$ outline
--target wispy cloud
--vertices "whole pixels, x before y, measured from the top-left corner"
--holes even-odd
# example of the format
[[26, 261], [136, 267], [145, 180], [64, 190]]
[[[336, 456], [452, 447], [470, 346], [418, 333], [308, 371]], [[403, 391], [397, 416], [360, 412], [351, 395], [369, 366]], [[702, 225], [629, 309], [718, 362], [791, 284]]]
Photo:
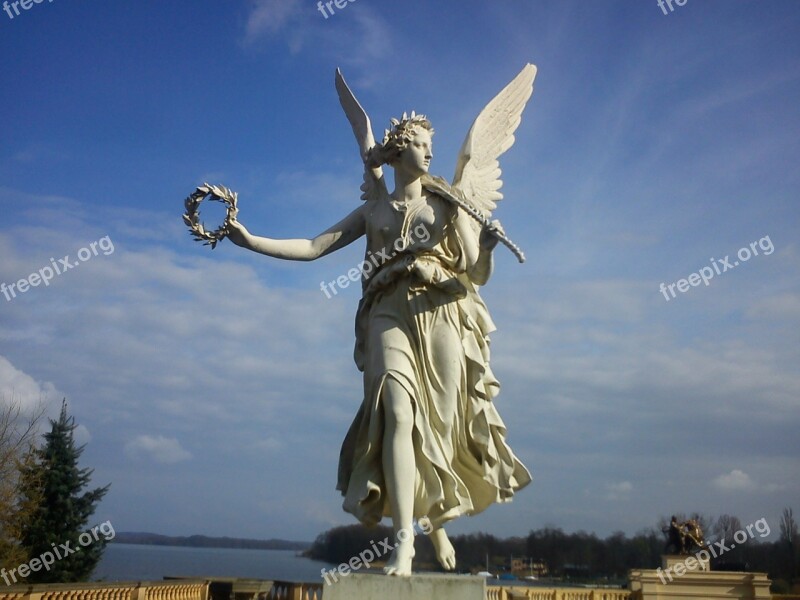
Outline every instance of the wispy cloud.
[[251, 44], [263, 37], [271, 37], [283, 32], [300, 13], [301, 5], [300, 0], [250, 0], [250, 7], [245, 26], [244, 39], [244, 44]]
[[346, 69], [350, 76], [349, 82], [363, 89], [373, 87], [387, 78], [382, 69], [375, 68], [381, 61], [391, 57], [392, 50], [395, 45], [395, 36], [387, 20], [377, 10], [365, 3], [348, 5], [349, 9], [326, 20], [317, 12], [315, 5], [303, 4], [298, 0], [251, 0], [249, 12], [245, 24], [243, 42], [247, 47], [275, 39], [283, 39], [293, 55], [305, 51], [318, 53], [332, 58], [334, 63]]
[[783, 293], [777, 295], [761, 299], [747, 310], [747, 316], [754, 319], [781, 320], [800, 321], [800, 294], [794, 293]]
[[38, 381], [31, 376], [16, 367], [5, 357], [0, 354], [0, 399], [9, 402], [18, 402], [24, 411], [31, 411], [43, 403], [57, 399], [60, 395], [53, 383]]
[[189, 452], [184, 449], [176, 438], [169, 438], [159, 435], [156, 436], [145, 434], [138, 436], [132, 440], [125, 444], [125, 451], [128, 456], [135, 458], [144, 456], [160, 463], [167, 464], [172, 464], [189, 460], [192, 456]]
[[[331, 47], [336, 49], [337, 62], [345, 67], [351, 67], [357, 71], [359, 78], [353, 81], [357, 86], [364, 88], [370, 87], [379, 81], [375, 65], [390, 56], [396, 41], [391, 27], [384, 17], [367, 5], [362, 5], [345, 16], [349, 19], [345, 26], [347, 43], [341, 44], [342, 31], [332, 31], [328, 32], [328, 42]], [[330, 36], [340, 36], [337, 44], [334, 39]]]
[[633, 484], [628, 481], [624, 481], [617, 483], [610, 483], [606, 485], [606, 499], [610, 501], [615, 501], [628, 498], [633, 489]]
[[742, 492], [757, 490], [757, 485], [749, 475], [743, 471], [738, 469], [734, 469], [728, 473], [720, 475], [711, 482], [717, 488], [726, 492]]

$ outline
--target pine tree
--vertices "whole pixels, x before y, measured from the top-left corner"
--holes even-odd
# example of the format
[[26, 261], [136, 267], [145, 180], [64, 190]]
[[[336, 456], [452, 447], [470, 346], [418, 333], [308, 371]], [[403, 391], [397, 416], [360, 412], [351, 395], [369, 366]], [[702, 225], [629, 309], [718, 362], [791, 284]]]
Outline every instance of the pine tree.
[[57, 556], [49, 570], [41, 569], [27, 576], [28, 583], [69, 583], [88, 579], [101, 557], [107, 541], [103, 535], [87, 533], [88, 520], [95, 510], [97, 504], [107, 492], [110, 485], [88, 491], [83, 491], [89, 484], [93, 469], [79, 469], [78, 462], [85, 446], [75, 447], [73, 436], [75, 428], [74, 418], [67, 415], [67, 405], [64, 399], [59, 420], [50, 420], [51, 431], [45, 435], [43, 447], [34, 450], [34, 460], [22, 470], [22, 492], [23, 504], [27, 503], [30, 517], [22, 528], [21, 543], [30, 557], [38, 557], [47, 552]]

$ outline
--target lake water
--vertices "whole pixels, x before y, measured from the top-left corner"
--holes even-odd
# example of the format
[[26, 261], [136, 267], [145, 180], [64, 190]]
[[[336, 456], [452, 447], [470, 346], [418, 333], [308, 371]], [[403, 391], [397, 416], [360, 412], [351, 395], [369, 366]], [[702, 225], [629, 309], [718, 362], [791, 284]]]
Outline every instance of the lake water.
[[165, 576], [191, 576], [208, 578], [219, 577], [234, 577], [305, 582], [321, 582], [321, 570], [336, 567], [334, 565], [297, 556], [294, 551], [202, 548], [119, 544], [108, 544], [92, 578], [113, 581], [162, 580]]
[[[233, 577], [315, 583], [322, 582], [321, 569], [336, 569], [338, 565], [308, 559], [296, 555], [294, 551], [202, 548], [118, 544], [109, 544], [91, 579], [110, 581], [124, 581], [161, 580], [166, 576], [175, 577], [228, 578]], [[533, 582], [492, 580], [489, 585], [538, 585]], [[559, 587], [566, 584], [548, 583], [547, 587]]]

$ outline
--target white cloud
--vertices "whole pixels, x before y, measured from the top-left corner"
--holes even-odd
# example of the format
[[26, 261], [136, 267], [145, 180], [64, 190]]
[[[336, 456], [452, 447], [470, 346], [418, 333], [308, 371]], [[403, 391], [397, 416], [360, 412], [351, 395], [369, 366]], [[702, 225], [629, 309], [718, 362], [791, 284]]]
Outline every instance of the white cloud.
[[192, 455], [182, 447], [179, 441], [175, 438], [167, 438], [161, 435], [153, 436], [144, 434], [136, 437], [125, 445], [125, 451], [127, 455], [134, 458], [144, 456], [148, 457], [157, 462], [167, 464], [172, 464], [190, 459]]
[[41, 403], [45, 403], [59, 395], [54, 385], [49, 382], [38, 382], [31, 376], [18, 369], [4, 356], [0, 355], [0, 400], [19, 403], [23, 411], [29, 412], [35, 408]]
[[633, 485], [628, 480], [616, 483], [609, 483], [605, 485], [607, 492], [606, 498], [609, 500], [618, 500], [627, 497], [633, 490]]
[[343, 67], [349, 82], [362, 90], [373, 87], [384, 81], [386, 76], [378, 69], [373, 68], [376, 63], [391, 57], [395, 36], [387, 19], [367, 4], [348, 4], [348, 10], [340, 15], [336, 12], [337, 23], [335, 27], [318, 12], [315, 3], [303, 5], [299, 0], [251, 0], [251, 6], [245, 25], [243, 45], [252, 46], [260, 41], [279, 37], [285, 40], [291, 53], [296, 54], [313, 47], [315, 52], [332, 57], [333, 62]]
[[796, 321], [800, 320], [800, 294], [794, 293], [784, 293], [758, 300], [746, 313], [748, 317], [755, 319], [762, 319], [786, 321]]
[[734, 469], [729, 473], [718, 476], [711, 482], [715, 487], [723, 491], [730, 492], [753, 491], [758, 487], [748, 474], [738, 469]]
[[92, 436], [89, 430], [86, 426], [82, 424], [78, 424], [75, 428], [73, 432], [73, 438], [76, 446], [82, 446], [89, 443], [92, 439]]
[[332, 48], [339, 48], [337, 60], [344, 66], [359, 68], [361, 72], [361, 79], [355, 81], [359, 87], [371, 87], [378, 77], [371, 71], [376, 71], [372, 66], [378, 61], [390, 56], [393, 46], [393, 34], [392, 29], [385, 17], [372, 10], [367, 5], [362, 5], [352, 12], [352, 19], [348, 24], [350, 28], [348, 38], [351, 43], [344, 47], [339, 44], [334, 44], [332, 39], [327, 40]]
[[625, 481], [618, 483], [612, 483], [607, 485], [607, 489], [612, 492], [619, 493], [629, 493], [633, 490], [633, 486], [629, 481]]
[[268, 437], [263, 439], [255, 441], [253, 445], [254, 448], [260, 451], [270, 452], [282, 449], [284, 447], [284, 443], [280, 440], [274, 437]]
[[272, 36], [282, 31], [299, 12], [300, 0], [251, 0], [251, 10], [247, 18], [245, 29], [245, 43], [249, 44], [264, 36]]

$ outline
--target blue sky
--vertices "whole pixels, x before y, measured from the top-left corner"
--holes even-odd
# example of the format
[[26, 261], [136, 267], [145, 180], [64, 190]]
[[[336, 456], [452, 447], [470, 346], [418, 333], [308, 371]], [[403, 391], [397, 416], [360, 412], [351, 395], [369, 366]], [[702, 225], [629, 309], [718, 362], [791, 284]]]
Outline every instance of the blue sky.
[[[551, 524], [569, 531], [634, 532], [673, 512], [732, 513], [746, 524], [764, 516], [776, 531], [782, 507], [800, 508], [800, 246], [800, 135], [800, 6], [794, 1], [690, 1], [665, 16], [654, 0], [590, 2], [353, 2], [325, 20], [311, 0], [82, 0], [36, 4], [12, 19], [0, 11], [0, 283], [10, 284], [107, 236], [113, 246], [48, 282], [0, 302], [0, 395], [30, 406], [43, 397], [54, 415], [66, 395], [97, 484], [113, 483], [96, 516], [122, 530], [306, 539], [331, 526], [352, 522], [334, 488], [339, 446], [361, 400], [360, 377], [352, 361], [356, 285], [327, 300], [318, 285], [347, 272], [364, 254], [361, 242], [313, 263], [279, 262], [222, 243], [215, 251], [192, 242], [181, 221], [182, 199], [204, 180], [225, 184], [240, 193], [240, 220], [256, 233], [273, 237], [313, 237], [358, 205], [361, 172], [356, 147], [332, 85], [338, 65], [380, 130], [404, 111], [424, 112], [436, 126], [433, 171], [450, 178], [461, 141], [479, 110], [529, 61], [539, 66], [535, 89], [513, 147], [502, 159], [505, 198], [495, 214], [529, 258], [522, 266], [500, 246], [494, 276], [482, 292], [499, 329], [492, 337], [493, 369], [504, 386], [497, 401], [512, 447], [533, 473], [534, 482], [510, 503], [452, 523], [452, 532], [488, 531], [506, 537]], [[659, 290], [752, 244], [760, 254], [667, 301]]]

